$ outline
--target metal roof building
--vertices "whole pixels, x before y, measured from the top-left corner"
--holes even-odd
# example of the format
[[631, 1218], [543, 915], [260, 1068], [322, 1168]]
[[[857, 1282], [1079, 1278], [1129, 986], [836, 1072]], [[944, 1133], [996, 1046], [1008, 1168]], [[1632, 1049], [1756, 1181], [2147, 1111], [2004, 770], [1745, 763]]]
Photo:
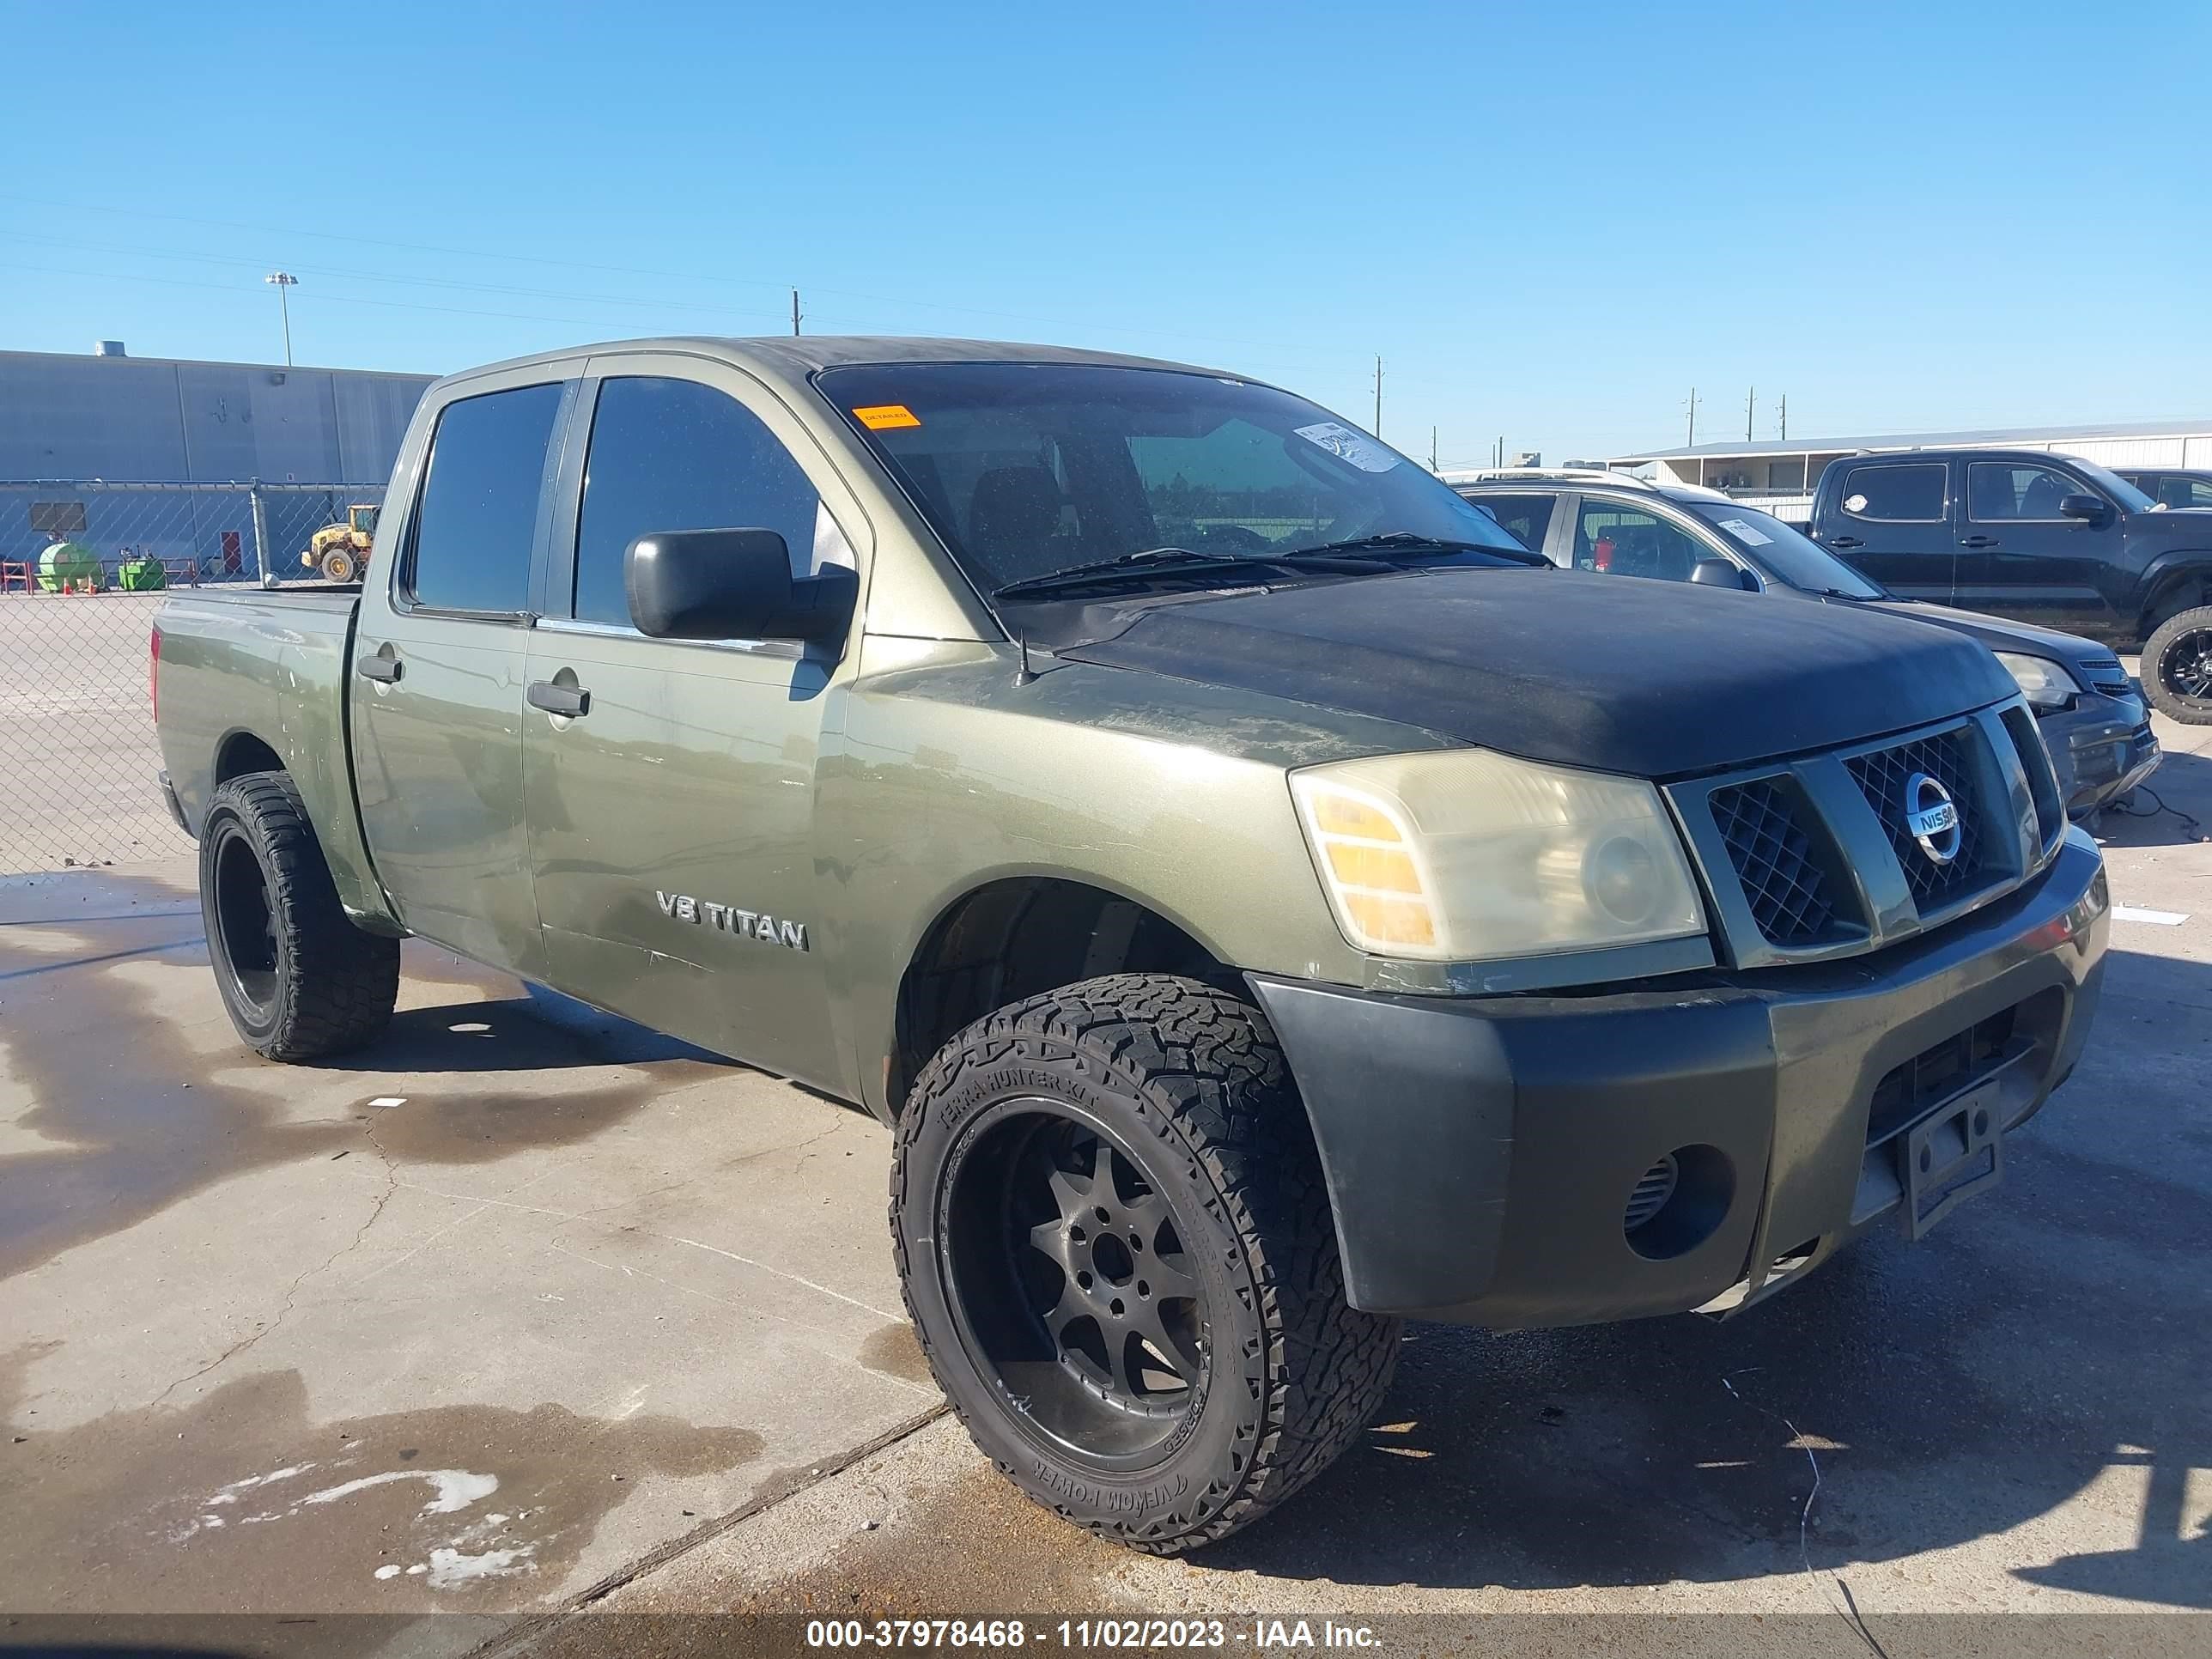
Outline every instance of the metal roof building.
[[0, 352], [0, 479], [102, 479], [112, 481], [205, 482], [252, 479], [382, 483], [386, 480], [409, 418], [432, 376], [289, 366], [136, 358], [123, 356]]
[[2039, 449], [2076, 456], [2111, 467], [2212, 467], [2212, 419], [1884, 434], [1820, 439], [1717, 442], [1616, 457], [1608, 465], [1622, 468], [1651, 466], [1661, 481], [1714, 487], [1801, 525], [1809, 518], [1813, 496], [1823, 471], [1832, 461], [1866, 452], [1923, 448], [1990, 447]]

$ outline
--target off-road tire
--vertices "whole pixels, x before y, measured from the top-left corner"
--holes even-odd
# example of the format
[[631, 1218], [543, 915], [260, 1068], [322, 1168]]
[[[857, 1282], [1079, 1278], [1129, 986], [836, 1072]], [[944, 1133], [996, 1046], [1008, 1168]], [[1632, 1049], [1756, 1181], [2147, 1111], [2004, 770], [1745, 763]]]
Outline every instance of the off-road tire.
[[[234, 777], [214, 792], [200, 834], [200, 891], [209, 950], [225, 1008], [243, 1041], [269, 1060], [295, 1063], [340, 1054], [370, 1042], [386, 1030], [397, 1000], [399, 970], [399, 940], [370, 933], [352, 924], [338, 901], [328, 867], [295, 785], [284, 773], [260, 772]], [[228, 929], [218, 896], [219, 883], [244, 881], [248, 858], [260, 870], [273, 954], [264, 972], [242, 973], [239, 964], [253, 943], [230, 934], [242, 931], [234, 914]], [[249, 989], [249, 979], [262, 988], [258, 997]]]
[[2154, 708], [2178, 722], [2197, 726], [2212, 725], [2212, 696], [2195, 695], [2168, 679], [2178, 659], [2186, 655], [2194, 657], [2203, 649], [2201, 640], [2212, 635], [2212, 605], [2203, 605], [2179, 612], [2163, 621], [2145, 642], [2141, 656], [2139, 678], [2144, 694]]
[[356, 556], [349, 550], [341, 549], [326, 553], [324, 559], [322, 574], [328, 581], [339, 584], [347, 584], [357, 580], [360, 573]]
[[[1068, 986], [998, 1011], [957, 1034], [920, 1073], [896, 1126], [890, 1218], [906, 1306], [938, 1382], [980, 1449], [1031, 1498], [1074, 1523], [1143, 1552], [1170, 1555], [1218, 1540], [1253, 1522], [1325, 1469], [1358, 1438], [1388, 1391], [1396, 1361], [1401, 1322], [1348, 1308], [1328, 1199], [1308, 1122], [1276, 1040], [1260, 1010], [1222, 990], [1176, 976], [1117, 974]], [[951, 1231], [942, 1209], [963, 1158], [1022, 1099], [1076, 1103], [1138, 1154], [1145, 1178], [1170, 1205], [1188, 1255], [1224, 1293], [1206, 1297], [1208, 1377], [1188, 1421], [1148, 1468], [1106, 1473], [1045, 1440], [963, 1335], [941, 1238]]]

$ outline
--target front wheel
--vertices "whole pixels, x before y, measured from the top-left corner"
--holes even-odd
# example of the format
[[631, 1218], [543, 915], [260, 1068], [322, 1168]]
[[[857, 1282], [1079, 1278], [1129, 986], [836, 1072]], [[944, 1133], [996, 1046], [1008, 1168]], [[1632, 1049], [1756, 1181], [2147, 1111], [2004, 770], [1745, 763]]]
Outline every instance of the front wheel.
[[399, 941], [360, 930], [345, 915], [297, 789], [282, 773], [264, 772], [234, 777], [215, 790], [200, 834], [200, 890], [209, 950], [222, 1002], [241, 1038], [263, 1056], [280, 1061], [305, 1061], [360, 1047], [384, 1031], [396, 1005], [399, 972]]
[[2212, 725], [2212, 605], [2180, 611], [2160, 624], [2146, 641], [2140, 662], [2140, 678], [2146, 696], [2156, 709], [2175, 720], [2190, 725]]
[[1186, 979], [1127, 974], [1087, 981], [1004, 1009], [963, 1031], [924, 1068], [900, 1118], [892, 1178], [891, 1224], [907, 1305], [938, 1381], [981, 1449], [1031, 1497], [1077, 1524], [1149, 1553], [1172, 1553], [1219, 1539], [1249, 1523], [1325, 1468], [1356, 1438], [1389, 1389], [1400, 1324], [1346, 1306], [1331, 1214], [1312, 1138], [1279, 1048], [1260, 1012], [1225, 993]]

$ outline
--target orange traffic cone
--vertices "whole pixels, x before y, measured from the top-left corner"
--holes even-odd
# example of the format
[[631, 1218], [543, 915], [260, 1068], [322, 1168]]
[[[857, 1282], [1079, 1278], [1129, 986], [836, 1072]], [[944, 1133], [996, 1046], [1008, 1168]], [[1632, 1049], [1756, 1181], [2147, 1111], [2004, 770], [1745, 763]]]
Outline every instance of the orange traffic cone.
[[75, 592], [73, 580], [65, 580], [60, 591], [64, 596], [72, 596]]

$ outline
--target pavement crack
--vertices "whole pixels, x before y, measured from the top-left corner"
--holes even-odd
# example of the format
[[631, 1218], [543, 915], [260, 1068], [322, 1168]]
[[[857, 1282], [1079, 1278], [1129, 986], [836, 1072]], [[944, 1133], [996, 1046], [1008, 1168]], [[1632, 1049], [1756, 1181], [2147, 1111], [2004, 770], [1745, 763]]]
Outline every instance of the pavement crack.
[[384, 1164], [386, 1181], [370, 1211], [349, 1242], [319, 1262], [296, 1275], [287, 1287], [275, 1318], [247, 1335], [235, 1340], [210, 1360], [173, 1382], [150, 1403], [155, 1408], [167, 1402], [176, 1391], [249, 1350], [280, 1328], [294, 1310], [304, 1284], [324, 1273], [360, 1246], [401, 1184], [389, 1155], [377, 1139], [374, 1128], [364, 1126], [364, 1133]]

